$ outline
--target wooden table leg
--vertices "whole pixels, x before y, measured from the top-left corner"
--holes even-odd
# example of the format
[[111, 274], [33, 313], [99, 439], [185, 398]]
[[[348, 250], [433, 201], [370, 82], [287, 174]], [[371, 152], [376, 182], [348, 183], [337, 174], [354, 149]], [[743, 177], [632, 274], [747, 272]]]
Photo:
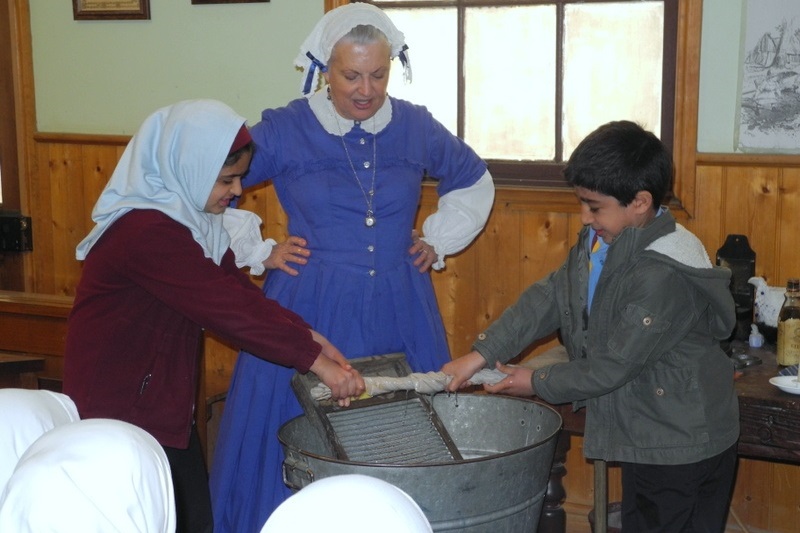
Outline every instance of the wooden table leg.
[[562, 481], [566, 473], [565, 461], [571, 445], [569, 432], [562, 430], [559, 435], [545, 497], [537, 532], [542, 533], [564, 533], [566, 529], [566, 513], [563, 507], [566, 497], [566, 491]]
[[600, 460], [593, 460], [594, 470], [594, 514], [595, 520], [593, 529], [594, 533], [607, 533], [608, 521], [607, 510], [608, 506], [607, 487], [607, 465], [606, 461]]

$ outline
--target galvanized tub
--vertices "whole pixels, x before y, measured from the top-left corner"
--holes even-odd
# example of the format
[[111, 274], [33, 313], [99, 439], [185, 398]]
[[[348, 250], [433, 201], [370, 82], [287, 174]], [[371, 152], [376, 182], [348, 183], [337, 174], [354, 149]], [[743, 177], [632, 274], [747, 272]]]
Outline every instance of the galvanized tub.
[[439, 394], [432, 397], [430, 402], [462, 456], [460, 460], [422, 464], [395, 464], [336, 460], [331, 447], [305, 415], [285, 423], [278, 435], [286, 456], [283, 466], [285, 483], [292, 489], [299, 490], [315, 480], [341, 474], [360, 474], [372, 476], [394, 484], [409, 494], [424, 511], [435, 532], [450, 531], [468, 533], [506, 533], [535, 532], [539, 521], [558, 435], [562, 424], [561, 416], [550, 407], [531, 400], [477, 393], [473, 394]]

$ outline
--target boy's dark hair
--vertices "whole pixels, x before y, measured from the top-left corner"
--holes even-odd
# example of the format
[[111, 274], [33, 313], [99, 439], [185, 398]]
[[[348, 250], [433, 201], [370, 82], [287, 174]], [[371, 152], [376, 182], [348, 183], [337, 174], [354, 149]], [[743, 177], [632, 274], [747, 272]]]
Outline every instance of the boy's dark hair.
[[654, 209], [658, 209], [671, 188], [673, 176], [673, 164], [671, 155], [664, 144], [652, 133], [647, 131], [637, 124], [629, 121], [614, 121], [601, 126], [581, 141], [572, 154], [565, 168], [564, 173], [567, 183], [574, 187], [580, 187], [616, 198], [623, 207], [631, 203], [639, 191], [648, 191], [652, 196]]

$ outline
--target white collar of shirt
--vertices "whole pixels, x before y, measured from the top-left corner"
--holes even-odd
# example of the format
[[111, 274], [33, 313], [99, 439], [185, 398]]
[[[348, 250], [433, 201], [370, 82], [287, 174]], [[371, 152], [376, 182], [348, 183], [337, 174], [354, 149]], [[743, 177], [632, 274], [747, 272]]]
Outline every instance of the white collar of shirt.
[[[350, 131], [355, 125], [355, 121], [341, 117], [336, 111], [328, 97], [327, 89], [323, 88], [315, 93], [309, 100], [309, 104], [314, 115], [326, 131], [330, 134], [339, 136]], [[388, 95], [383, 104], [374, 116], [367, 120], [360, 123], [362, 129], [371, 134], [375, 134], [383, 130], [391, 120], [392, 116], [392, 107]]]

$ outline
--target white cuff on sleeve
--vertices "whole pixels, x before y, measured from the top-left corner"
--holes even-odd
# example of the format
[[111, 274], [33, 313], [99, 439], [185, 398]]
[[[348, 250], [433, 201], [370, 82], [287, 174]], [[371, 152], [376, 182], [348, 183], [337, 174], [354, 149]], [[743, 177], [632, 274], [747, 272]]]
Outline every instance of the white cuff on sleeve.
[[492, 177], [488, 171], [473, 185], [469, 187], [452, 191], [439, 198], [438, 209], [425, 220], [422, 227], [423, 240], [432, 246], [438, 257], [438, 261], [431, 267], [436, 270], [441, 270], [445, 266], [444, 257], [459, 252], [468, 246], [483, 229], [493, 206], [495, 190]]
[[249, 267], [252, 275], [261, 275], [265, 270], [264, 262], [269, 256], [273, 246], [277, 244], [273, 239], [262, 239], [260, 227], [263, 221], [255, 213], [241, 209], [227, 208], [223, 215], [223, 224], [231, 239], [231, 248], [235, 254], [236, 264], [239, 268]]

